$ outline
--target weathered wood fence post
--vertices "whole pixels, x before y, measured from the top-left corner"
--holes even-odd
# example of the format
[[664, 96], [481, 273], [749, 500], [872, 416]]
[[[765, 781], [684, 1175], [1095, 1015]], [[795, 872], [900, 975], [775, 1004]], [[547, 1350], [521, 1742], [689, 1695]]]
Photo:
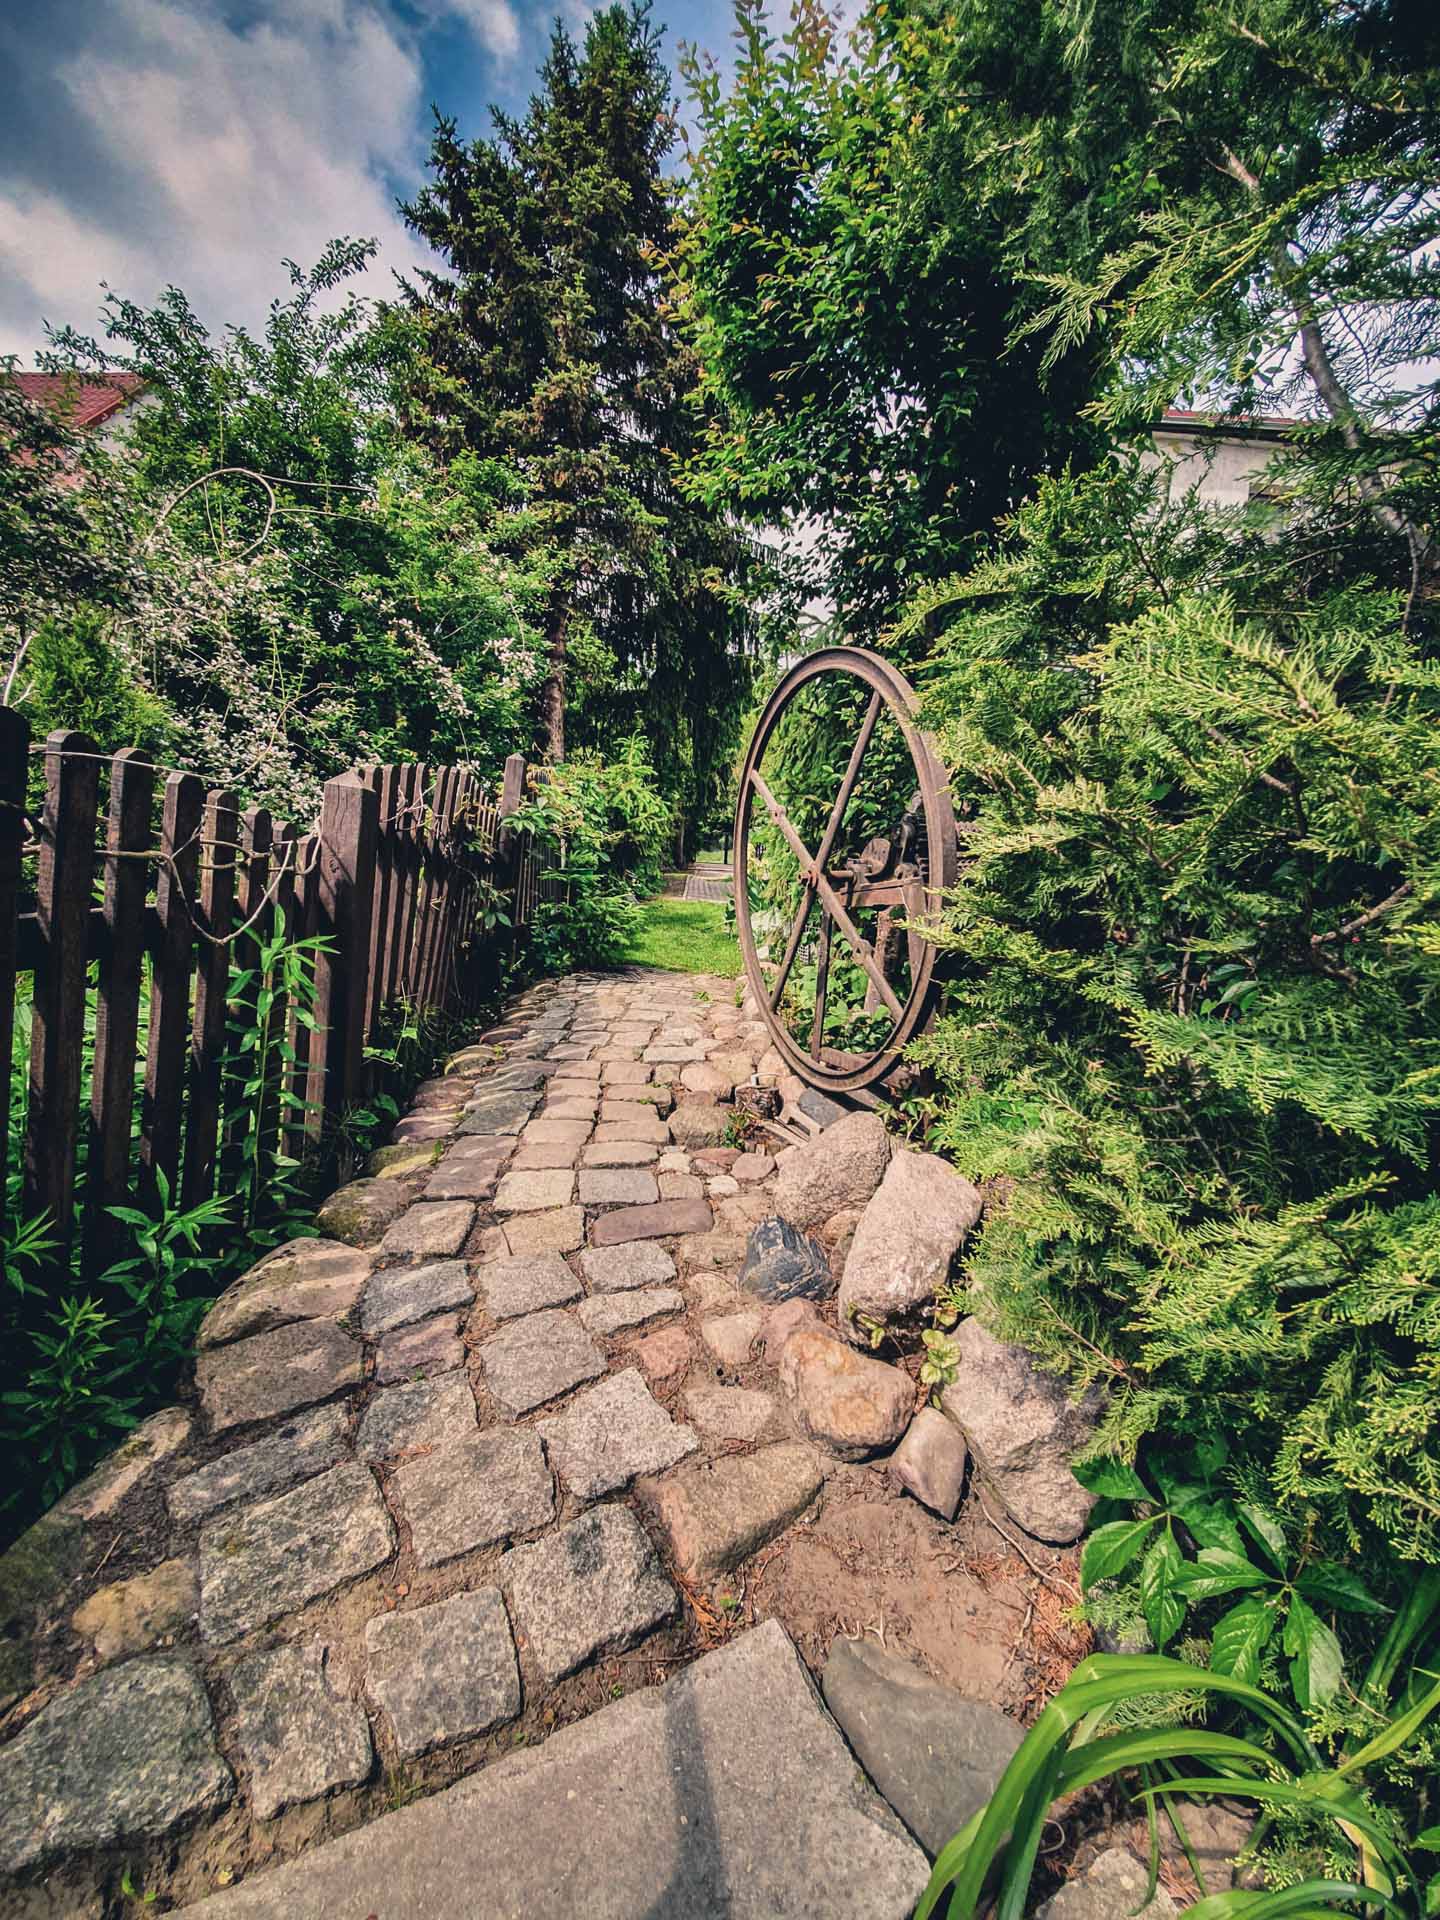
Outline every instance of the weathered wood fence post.
[[355, 774], [347, 774], [325, 784], [319, 832], [317, 931], [328, 943], [317, 955], [315, 1021], [309, 1065], [310, 1129], [315, 1136], [338, 1120], [348, 1102], [364, 1094], [364, 1055], [379, 806], [376, 790]]

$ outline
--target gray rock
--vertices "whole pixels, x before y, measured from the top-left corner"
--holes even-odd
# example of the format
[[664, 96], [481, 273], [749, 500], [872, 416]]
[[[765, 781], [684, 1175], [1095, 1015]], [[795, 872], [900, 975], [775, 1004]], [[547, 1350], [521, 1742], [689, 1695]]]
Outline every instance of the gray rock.
[[391, 1223], [379, 1245], [378, 1255], [385, 1258], [398, 1255], [421, 1260], [446, 1258], [460, 1253], [474, 1223], [476, 1208], [469, 1200], [427, 1201], [415, 1203]]
[[419, 1567], [436, 1567], [461, 1555], [542, 1526], [555, 1515], [554, 1485], [539, 1436], [532, 1431], [500, 1429], [470, 1433], [396, 1469], [392, 1483], [393, 1493], [410, 1525], [413, 1549]]
[[788, 1441], [764, 1448], [755, 1453], [697, 1462], [664, 1479], [643, 1481], [635, 1489], [665, 1534], [677, 1569], [687, 1578], [704, 1583], [736, 1567], [802, 1515], [820, 1493], [824, 1480], [814, 1449]]
[[479, 1095], [471, 1105], [458, 1129], [459, 1134], [518, 1134], [539, 1103], [539, 1092], [530, 1090], [512, 1088]]
[[859, 1353], [824, 1328], [801, 1328], [792, 1333], [781, 1350], [778, 1369], [780, 1385], [799, 1430], [839, 1458], [856, 1462], [895, 1445], [908, 1426], [914, 1409], [915, 1387], [909, 1375], [898, 1368]]
[[539, 1429], [561, 1479], [575, 1496], [589, 1500], [624, 1486], [637, 1475], [660, 1473], [697, 1449], [698, 1440], [690, 1428], [677, 1424], [652, 1396], [636, 1368], [626, 1368], [575, 1398], [562, 1414], [542, 1422]]
[[260, 1440], [237, 1449], [173, 1483], [165, 1495], [172, 1519], [179, 1523], [200, 1519], [240, 1499], [254, 1499], [309, 1478], [339, 1463], [348, 1447], [348, 1419], [344, 1405], [328, 1405], [289, 1418]]
[[656, 1202], [662, 1196], [654, 1174], [639, 1168], [587, 1168], [581, 1170], [578, 1179], [578, 1199], [584, 1205], [643, 1205]]
[[368, 1177], [350, 1182], [333, 1193], [321, 1206], [315, 1217], [321, 1233], [330, 1239], [363, 1248], [378, 1241], [390, 1223], [400, 1215], [410, 1203], [410, 1190], [398, 1179]]
[[444, 1314], [397, 1329], [383, 1338], [376, 1349], [375, 1382], [382, 1384], [415, 1377], [427, 1377], [455, 1370], [464, 1364], [465, 1352], [454, 1314]]
[[668, 1314], [683, 1312], [686, 1306], [684, 1295], [672, 1288], [650, 1289], [635, 1289], [616, 1294], [594, 1296], [583, 1301], [578, 1309], [578, 1317], [588, 1332], [603, 1338]]
[[919, 1410], [886, 1466], [892, 1478], [923, 1504], [948, 1521], [953, 1520], [958, 1509], [968, 1457], [966, 1445], [958, 1427], [930, 1405]]
[[478, 1276], [487, 1312], [497, 1321], [567, 1304], [581, 1297], [582, 1288], [562, 1256], [556, 1252], [501, 1260], [486, 1266]]
[[225, 1804], [233, 1795], [233, 1778], [216, 1749], [211, 1712], [200, 1680], [190, 1664], [172, 1656], [131, 1660], [82, 1681], [53, 1701], [0, 1754], [0, 1873], [17, 1873], [66, 1853], [103, 1848], [165, 1834], [187, 1818]]
[[780, 1161], [774, 1191], [775, 1211], [799, 1228], [809, 1228], [846, 1207], [865, 1204], [878, 1188], [890, 1158], [890, 1142], [879, 1116], [868, 1111], [849, 1115], [806, 1144], [792, 1148]]
[[[859, 1343], [867, 1336], [853, 1324], [858, 1312], [884, 1322], [928, 1303], [948, 1276], [951, 1263], [964, 1238], [979, 1218], [983, 1201], [977, 1189], [938, 1155], [902, 1150], [895, 1154], [876, 1193], [865, 1209], [849, 1248], [839, 1293], [839, 1324]], [[837, 1129], [823, 1136], [828, 1143]]]
[[911, 1662], [865, 1641], [838, 1640], [832, 1644], [821, 1679], [825, 1701], [871, 1780], [933, 1858], [990, 1796], [1023, 1738], [1023, 1730], [1003, 1714], [929, 1678]]
[[707, 1438], [722, 1442], [748, 1444], [757, 1440], [776, 1414], [776, 1402], [770, 1394], [741, 1388], [706, 1384], [687, 1389], [683, 1406], [688, 1417]]
[[799, 1110], [823, 1129], [828, 1129], [851, 1115], [855, 1109], [834, 1099], [815, 1088], [806, 1087], [796, 1100]]
[[518, 1629], [543, 1680], [551, 1685], [597, 1656], [628, 1649], [675, 1614], [678, 1596], [661, 1571], [653, 1544], [628, 1509], [610, 1504], [586, 1514], [534, 1545], [513, 1549], [501, 1559], [499, 1576], [510, 1595]]
[[357, 1463], [342, 1465], [282, 1495], [209, 1519], [201, 1529], [201, 1635], [210, 1644], [225, 1643], [290, 1612], [379, 1566], [395, 1548], [394, 1530], [369, 1469]]
[[583, 1329], [563, 1309], [532, 1314], [507, 1325], [478, 1349], [486, 1386], [502, 1411], [513, 1419], [606, 1372], [606, 1360]]
[[664, 1284], [676, 1279], [676, 1265], [673, 1256], [652, 1241], [635, 1241], [612, 1246], [587, 1249], [580, 1257], [582, 1272], [592, 1292], [610, 1292]]
[[678, 1146], [688, 1149], [700, 1148], [720, 1144], [733, 1114], [729, 1108], [705, 1104], [692, 1100], [676, 1108], [668, 1118], [669, 1136]]
[[569, 1205], [574, 1194], [575, 1178], [573, 1171], [565, 1169], [514, 1171], [505, 1174], [496, 1190], [493, 1205], [497, 1213], [533, 1213]]
[[369, 1339], [446, 1310], [471, 1306], [473, 1291], [465, 1263], [454, 1258], [415, 1268], [403, 1267], [385, 1269], [373, 1275], [366, 1286], [360, 1306], [360, 1326]]
[[[375, 1617], [366, 1626], [369, 1694], [390, 1717], [398, 1751], [407, 1759], [486, 1732], [518, 1715], [522, 1696], [514, 1646], [503, 1602], [497, 1589], [484, 1587], [432, 1605]], [[394, 1904], [394, 1887], [386, 1888], [386, 1902], [395, 1913], [410, 1910]]]
[[150, 1648], [164, 1636], [182, 1631], [195, 1617], [198, 1596], [195, 1567], [187, 1558], [170, 1558], [147, 1572], [97, 1588], [73, 1613], [72, 1626], [81, 1637], [91, 1642], [101, 1665]]
[[365, 1461], [392, 1458], [421, 1449], [433, 1449], [464, 1436], [476, 1426], [476, 1407], [467, 1377], [462, 1373], [451, 1373], [438, 1378], [383, 1388], [374, 1396], [361, 1418], [356, 1441], [357, 1455]]
[[1000, 1342], [973, 1317], [962, 1322], [954, 1337], [960, 1353], [958, 1376], [941, 1394], [942, 1411], [962, 1429], [982, 1474], [1020, 1528], [1048, 1544], [1066, 1545], [1079, 1538], [1095, 1500], [1072, 1475], [1071, 1464], [1094, 1432], [1098, 1403], [1092, 1398], [1076, 1406], [1057, 1377], [1040, 1371], [1024, 1348]]
[[508, 1216], [503, 1231], [508, 1252], [514, 1257], [528, 1257], [544, 1253], [567, 1253], [578, 1249], [584, 1238], [584, 1212], [578, 1205], [534, 1213]]
[[544, 1920], [573, 1911], [578, 1886], [593, 1920], [746, 1920], [908, 1920], [929, 1876], [925, 1858], [866, 1781], [819, 1703], [784, 1629], [772, 1620], [697, 1661], [660, 1688], [645, 1688], [434, 1795], [200, 1904], [198, 1920], [325, 1920], [372, 1913], [381, 1887], [387, 1913], [437, 1920], [474, 1920], [478, 1889], [498, 1890], [492, 1920]]
[[74, 1580], [84, 1561], [84, 1526], [80, 1517], [54, 1508], [23, 1533], [0, 1557], [0, 1713], [32, 1684], [34, 1662], [31, 1640], [40, 1621], [57, 1616], [71, 1604]]
[[303, 1321], [224, 1346], [201, 1351], [196, 1360], [196, 1377], [201, 1403], [212, 1430], [218, 1432], [287, 1414], [359, 1385], [363, 1357], [358, 1343], [330, 1321]]
[[[1168, 1813], [1183, 1826], [1188, 1849], [1200, 1871], [1202, 1896], [1227, 1892], [1238, 1883], [1250, 1889], [1264, 1884], [1250, 1863], [1237, 1873], [1237, 1859], [1251, 1839], [1257, 1821], [1243, 1803], [1212, 1800], [1169, 1799], [1166, 1804]], [[1180, 1876], [1193, 1878], [1189, 1857], [1169, 1819], [1159, 1821], [1161, 1851]]]
[[249, 1772], [252, 1807], [258, 1819], [271, 1819], [289, 1805], [303, 1803], [363, 1782], [371, 1771], [372, 1751], [368, 1722], [362, 1708], [333, 1690], [326, 1673], [328, 1649], [320, 1643], [287, 1646], [243, 1658], [228, 1676], [237, 1707], [236, 1738]]
[[222, 1293], [204, 1319], [196, 1339], [199, 1349], [216, 1346], [298, 1321], [339, 1318], [352, 1310], [372, 1265], [371, 1254], [331, 1239], [305, 1238], [276, 1249]]
[[834, 1289], [825, 1248], [783, 1219], [777, 1217], [759, 1222], [750, 1233], [738, 1284], [770, 1305], [799, 1297], [824, 1300]]
[[1158, 1887], [1149, 1902], [1142, 1905], [1149, 1877], [1145, 1868], [1126, 1849], [1112, 1848], [1100, 1853], [1080, 1875], [1066, 1883], [1050, 1900], [1037, 1909], [1036, 1920], [1174, 1920], [1180, 1910], [1164, 1888]]

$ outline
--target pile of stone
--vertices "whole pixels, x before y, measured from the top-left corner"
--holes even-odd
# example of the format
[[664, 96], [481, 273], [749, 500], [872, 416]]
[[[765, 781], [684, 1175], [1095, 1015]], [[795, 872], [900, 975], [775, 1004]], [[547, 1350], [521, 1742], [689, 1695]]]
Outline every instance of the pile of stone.
[[914, 1346], [929, 1310], [983, 1211], [978, 1189], [941, 1156], [897, 1145], [876, 1113], [851, 1111], [780, 1156], [774, 1194], [777, 1217], [758, 1224], [750, 1236], [740, 1284], [768, 1306], [764, 1347], [795, 1426], [806, 1439], [841, 1460], [881, 1463], [897, 1483], [947, 1521], [956, 1516], [971, 1463], [1015, 1523], [1034, 1538], [1058, 1546], [1078, 1539], [1092, 1502], [1069, 1466], [1093, 1428], [1094, 1408], [1072, 1404], [1060, 1382], [1039, 1371], [1025, 1349], [998, 1341], [974, 1318], [965, 1319], [953, 1334], [959, 1369], [934, 1408], [910, 1371], [875, 1357], [873, 1348], [887, 1343]]

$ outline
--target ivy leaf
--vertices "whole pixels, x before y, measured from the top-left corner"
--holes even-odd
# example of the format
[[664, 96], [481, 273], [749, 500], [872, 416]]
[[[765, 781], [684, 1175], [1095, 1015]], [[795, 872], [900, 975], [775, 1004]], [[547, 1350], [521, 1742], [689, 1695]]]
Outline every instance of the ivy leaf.
[[1257, 1567], [1242, 1555], [1220, 1548], [1203, 1548], [1194, 1563], [1185, 1563], [1177, 1581], [1188, 1600], [1193, 1602], [1240, 1590], [1270, 1584], [1273, 1577]]
[[1152, 1544], [1141, 1565], [1139, 1584], [1141, 1604], [1156, 1651], [1161, 1651], [1183, 1624], [1187, 1605], [1177, 1590], [1176, 1576], [1184, 1568], [1184, 1561], [1169, 1527]]
[[1150, 1493], [1136, 1472], [1123, 1462], [1112, 1458], [1106, 1458], [1085, 1463], [1072, 1469], [1080, 1484], [1098, 1497], [1131, 1501], [1151, 1499]]
[[1247, 1594], [1216, 1623], [1212, 1637], [1211, 1666], [1214, 1671], [1254, 1684], [1258, 1676], [1260, 1655], [1272, 1636], [1277, 1616], [1275, 1603]]
[[1370, 1614], [1386, 1614], [1394, 1611], [1373, 1596], [1353, 1571], [1337, 1563], [1326, 1562], [1316, 1564], [1298, 1577], [1295, 1584], [1305, 1597], [1320, 1606], [1328, 1606], [1347, 1612]]
[[1241, 1522], [1265, 1552], [1277, 1571], [1283, 1574], [1286, 1569], [1288, 1554], [1284, 1533], [1274, 1516], [1256, 1503], [1241, 1503], [1237, 1510]]
[[1292, 1684], [1298, 1701], [1307, 1708], [1317, 1708], [1333, 1697], [1343, 1673], [1343, 1659], [1337, 1637], [1299, 1594], [1294, 1593], [1291, 1600], [1282, 1643], [1286, 1654], [1290, 1656]]
[[1082, 1586], [1088, 1589], [1098, 1581], [1115, 1578], [1136, 1558], [1148, 1533], [1160, 1517], [1156, 1515], [1137, 1521], [1115, 1521], [1102, 1526], [1089, 1536], [1082, 1551], [1081, 1566]]

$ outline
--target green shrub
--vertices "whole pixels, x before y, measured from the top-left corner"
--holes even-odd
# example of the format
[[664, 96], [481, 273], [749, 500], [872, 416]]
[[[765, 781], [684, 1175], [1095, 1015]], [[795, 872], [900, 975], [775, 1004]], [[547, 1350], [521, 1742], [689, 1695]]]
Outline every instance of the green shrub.
[[1281, 538], [1166, 506], [1144, 476], [1109, 471], [1045, 483], [989, 560], [945, 594], [952, 614], [929, 677], [928, 703], [966, 820], [967, 866], [938, 934], [955, 967], [945, 1016], [916, 1051], [939, 1071], [944, 1097], [933, 1135], [973, 1175], [1013, 1182], [969, 1262], [988, 1320], [1075, 1380], [1110, 1388], [1098, 1451], [1131, 1456], [1139, 1439], [1230, 1441], [1230, 1485], [1254, 1485], [1297, 1534], [1318, 1533], [1336, 1554], [1381, 1544], [1406, 1557], [1440, 1561], [1440, 1204], [1435, 1179], [1440, 1062], [1440, 670], [1402, 622], [1403, 598], [1368, 584], [1363, 541], [1346, 529], [1347, 576], [1334, 571], [1335, 528], [1298, 504]]

